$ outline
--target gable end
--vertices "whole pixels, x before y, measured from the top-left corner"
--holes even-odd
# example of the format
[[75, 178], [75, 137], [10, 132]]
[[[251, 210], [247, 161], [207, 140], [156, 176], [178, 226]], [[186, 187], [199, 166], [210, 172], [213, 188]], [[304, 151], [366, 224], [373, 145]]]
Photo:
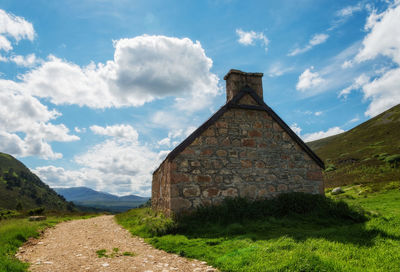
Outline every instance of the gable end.
[[[236, 108], [243, 109], [265, 111], [270, 115], [273, 120], [279, 124], [282, 128], [317, 164], [319, 166], [323, 169], [325, 169], [324, 163], [301, 139], [297, 134], [293, 132], [287, 124], [267, 105], [264, 102], [256, 93], [255, 91], [248, 86], [245, 86], [239, 93], [223, 106], [215, 113], [205, 122], [169, 153], [163, 162], [167, 160], [171, 161], [178, 155], [187, 147], [197, 138], [208, 128], [213, 124], [227, 111], [232, 108]], [[239, 104], [241, 99], [246, 95], [250, 95], [259, 105], [255, 105]], [[162, 164], [152, 173], [155, 173], [159, 169]]]

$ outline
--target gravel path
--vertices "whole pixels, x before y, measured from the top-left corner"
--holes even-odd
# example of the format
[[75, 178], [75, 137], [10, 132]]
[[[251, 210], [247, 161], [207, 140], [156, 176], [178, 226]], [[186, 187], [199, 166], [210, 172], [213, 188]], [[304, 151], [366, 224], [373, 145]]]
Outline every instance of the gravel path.
[[[205, 271], [210, 272], [216, 270], [209, 266], [204, 262], [188, 259], [156, 249], [144, 242], [142, 238], [132, 236], [128, 231], [124, 229], [115, 222], [113, 216], [101, 216], [83, 220], [75, 220], [58, 224], [53, 228], [47, 229], [43, 235], [38, 239], [32, 239], [22, 246], [16, 256], [22, 261], [31, 263], [30, 271], [55, 271], [59, 272], [66, 271], [155, 271]], [[96, 251], [106, 249], [109, 256], [113, 251], [113, 248], [118, 248], [118, 252], [112, 257], [108, 257], [99, 258]], [[135, 256], [123, 256], [122, 252], [132, 252]]]

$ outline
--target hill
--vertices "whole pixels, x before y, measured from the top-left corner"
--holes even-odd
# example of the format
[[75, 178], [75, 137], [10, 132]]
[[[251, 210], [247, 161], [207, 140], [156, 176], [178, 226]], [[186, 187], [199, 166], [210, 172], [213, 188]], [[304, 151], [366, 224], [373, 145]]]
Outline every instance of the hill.
[[73, 205], [67, 202], [64, 198], [60, 196], [53, 190], [49, 186], [44, 183], [22, 163], [10, 155], [0, 152], [0, 208], [9, 209], [28, 210], [39, 207], [44, 207], [48, 210], [62, 210], [73, 209]]
[[95, 208], [113, 212], [119, 212], [128, 210], [136, 207], [146, 202], [150, 198], [131, 195], [119, 197], [108, 193], [96, 191], [92, 189], [85, 187], [73, 187], [71, 188], [53, 188], [56, 192], [64, 197], [69, 201], [71, 201], [80, 206]]
[[326, 166], [325, 175], [326, 186], [331, 187], [349, 184], [382, 183], [394, 181], [398, 181], [400, 177], [400, 104], [367, 121], [348, 131], [343, 133], [308, 143], [307, 144], [320, 158], [324, 160]]

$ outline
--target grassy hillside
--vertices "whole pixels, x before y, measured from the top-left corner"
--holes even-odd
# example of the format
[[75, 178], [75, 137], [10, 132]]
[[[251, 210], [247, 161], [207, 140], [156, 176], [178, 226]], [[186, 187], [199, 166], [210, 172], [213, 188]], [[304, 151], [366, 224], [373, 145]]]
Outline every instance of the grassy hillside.
[[331, 187], [342, 185], [360, 183], [358, 184], [371, 183], [383, 183], [400, 180], [400, 105], [398, 105], [344, 133], [307, 143], [325, 163], [326, 167], [325, 176], [326, 186]]
[[[211, 210], [214, 215], [201, 213], [177, 225], [170, 220], [147, 209], [136, 209], [117, 215], [117, 221], [135, 235], [146, 237], [146, 241], [158, 248], [184, 256], [203, 260], [223, 271], [364, 271], [400, 271], [400, 238], [398, 230], [400, 225], [400, 217], [398, 206], [400, 199], [400, 191], [391, 187], [372, 193], [364, 186], [344, 187], [345, 193], [338, 196], [344, 201], [364, 208], [367, 212], [368, 221], [363, 222], [359, 207], [347, 209], [344, 202], [321, 201], [321, 199], [313, 199], [313, 205], [307, 204], [309, 199], [286, 199], [277, 207], [284, 207], [283, 210], [265, 207], [258, 214], [263, 214], [267, 210], [271, 212], [269, 216], [263, 216], [233, 218], [231, 212]], [[244, 214], [258, 210], [251, 206], [236, 205], [232, 214]], [[399, 187], [399, 183], [391, 185]], [[211, 215], [215, 219], [209, 221]], [[241, 212], [237, 213], [238, 208]]]
[[10, 155], [4, 153], [0, 153], [0, 208], [15, 210], [28, 210], [39, 207], [44, 207], [48, 210], [63, 210], [72, 209], [74, 206], [66, 202], [64, 198], [60, 196], [47, 185], [45, 184], [22, 163]]

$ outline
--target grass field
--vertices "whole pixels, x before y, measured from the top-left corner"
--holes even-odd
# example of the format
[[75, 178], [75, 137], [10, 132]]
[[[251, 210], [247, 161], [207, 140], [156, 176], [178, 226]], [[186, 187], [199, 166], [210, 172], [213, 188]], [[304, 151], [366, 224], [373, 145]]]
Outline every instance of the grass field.
[[54, 225], [63, 221], [82, 218], [87, 218], [92, 216], [80, 216], [73, 215], [69, 216], [65, 216], [49, 217], [44, 221], [31, 222], [26, 219], [8, 219], [0, 221], [0, 272], [9, 272], [26, 271], [28, 267], [28, 264], [23, 263], [16, 259], [14, 256], [19, 247], [30, 237], [38, 237], [41, 231], [48, 227], [54, 226]]
[[256, 220], [246, 219], [233, 221], [229, 220], [224, 223], [220, 220], [208, 221], [202, 220], [203, 214], [199, 216], [198, 220], [192, 218], [181, 227], [159, 215], [155, 214], [148, 209], [138, 209], [117, 215], [117, 220], [121, 225], [130, 230], [132, 234], [147, 237], [146, 241], [158, 248], [184, 256], [203, 260], [223, 271], [400, 271], [400, 197], [399, 182], [384, 187], [374, 188], [362, 185], [344, 187], [346, 193], [336, 196], [327, 196], [331, 199], [335, 198], [350, 204], [360, 206], [368, 212], [368, 220], [345, 220], [345, 214], [338, 216], [336, 211], [327, 211], [326, 215], [320, 213], [308, 212], [301, 214], [291, 213], [281, 216], [265, 216]]

